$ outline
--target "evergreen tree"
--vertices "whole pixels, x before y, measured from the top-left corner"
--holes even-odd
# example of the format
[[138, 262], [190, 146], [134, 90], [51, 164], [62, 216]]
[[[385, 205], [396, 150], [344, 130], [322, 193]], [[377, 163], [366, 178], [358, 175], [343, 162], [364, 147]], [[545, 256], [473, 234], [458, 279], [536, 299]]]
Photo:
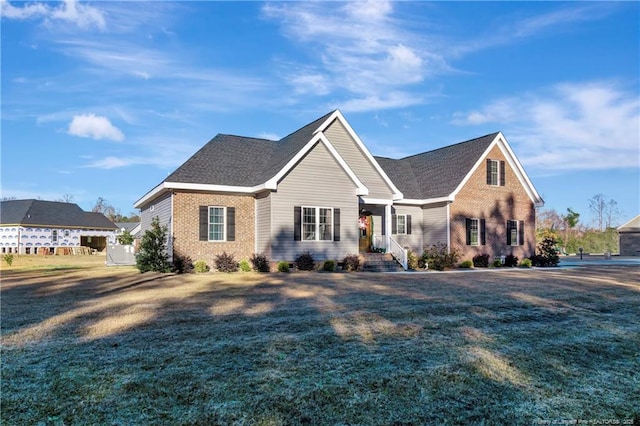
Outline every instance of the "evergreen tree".
[[165, 273], [170, 271], [171, 267], [167, 259], [167, 242], [168, 226], [160, 226], [159, 217], [152, 218], [151, 228], [144, 233], [140, 244], [139, 251], [136, 256], [136, 267], [142, 272], [152, 271]]

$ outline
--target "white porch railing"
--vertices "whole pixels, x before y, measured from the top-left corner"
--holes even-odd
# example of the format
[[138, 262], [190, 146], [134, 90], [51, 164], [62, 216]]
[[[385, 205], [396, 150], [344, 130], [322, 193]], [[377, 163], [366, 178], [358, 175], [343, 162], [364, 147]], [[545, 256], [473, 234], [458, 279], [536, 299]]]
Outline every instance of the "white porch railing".
[[408, 269], [408, 250], [403, 247], [396, 241], [392, 238], [388, 236], [389, 246], [387, 246], [387, 236], [372, 235], [372, 244], [374, 248], [383, 248], [394, 257], [397, 262], [406, 270]]

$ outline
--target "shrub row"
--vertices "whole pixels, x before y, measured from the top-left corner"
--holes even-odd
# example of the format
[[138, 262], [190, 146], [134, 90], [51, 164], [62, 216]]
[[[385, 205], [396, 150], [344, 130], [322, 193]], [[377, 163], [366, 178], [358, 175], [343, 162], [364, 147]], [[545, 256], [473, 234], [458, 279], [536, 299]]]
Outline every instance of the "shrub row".
[[[266, 255], [257, 253], [252, 255], [249, 261], [243, 259], [238, 263], [231, 254], [223, 253], [215, 256], [214, 262], [215, 270], [219, 272], [236, 272], [240, 270], [244, 272], [248, 272], [252, 270], [258, 272], [270, 272], [270, 262]], [[175, 252], [171, 271], [179, 274], [196, 272], [201, 273], [211, 271], [205, 260], [198, 260], [194, 263], [190, 257]], [[316, 262], [311, 252], [305, 251], [296, 257], [293, 265], [297, 270], [304, 271], [312, 271], [317, 269]], [[358, 255], [347, 255], [343, 260], [343, 265], [342, 269], [345, 271], [356, 271], [360, 270], [360, 261]], [[335, 260], [325, 260], [321, 266], [322, 271], [332, 272], [336, 271], [338, 265]], [[281, 261], [277, 263], [277, 270], [280, 272], [289, 272], [291, 268], [291, 264], [286, 261]]]

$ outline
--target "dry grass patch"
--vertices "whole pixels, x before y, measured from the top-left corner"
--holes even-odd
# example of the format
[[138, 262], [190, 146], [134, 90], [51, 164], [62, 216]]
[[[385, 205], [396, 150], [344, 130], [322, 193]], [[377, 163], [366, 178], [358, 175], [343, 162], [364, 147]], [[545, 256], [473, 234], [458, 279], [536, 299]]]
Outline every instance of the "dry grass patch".
[[95, 265], [88, 269], [24, 269], [2, 275], [2, 422], [8, 424], [371, 424], [503, 423], [526, 424], [545, 419], [613, 419], [640, 422], [640, 374], [637, 367], [640, 360], [640, 274], [636, 267], [623, 267], [432, 274], [254, 274], [153, 275]]

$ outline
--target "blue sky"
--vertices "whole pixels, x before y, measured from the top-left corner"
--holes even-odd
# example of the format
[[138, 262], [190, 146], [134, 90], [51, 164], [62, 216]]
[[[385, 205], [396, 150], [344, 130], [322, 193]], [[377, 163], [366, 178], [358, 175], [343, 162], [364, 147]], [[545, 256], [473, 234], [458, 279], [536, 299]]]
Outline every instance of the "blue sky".
[[564, 213], [568, 207], [580, 213], [583, 223], [590, 223], [589, 199], [600, 193], [618, 202], [619, 225], [640, 213], [640, 3], [636, 2], [271, 2], [19, 2], [2, 0], [2, 152], [2, 197], [57, 199], [68, 193], [82, 208], [90, 209], [101, 196], [125, 214], [134, 211], [132, 204], [218, 133], [278, 139], [338, 107], [373, 154], [398, 158], [502, 130], [548, 207]]

